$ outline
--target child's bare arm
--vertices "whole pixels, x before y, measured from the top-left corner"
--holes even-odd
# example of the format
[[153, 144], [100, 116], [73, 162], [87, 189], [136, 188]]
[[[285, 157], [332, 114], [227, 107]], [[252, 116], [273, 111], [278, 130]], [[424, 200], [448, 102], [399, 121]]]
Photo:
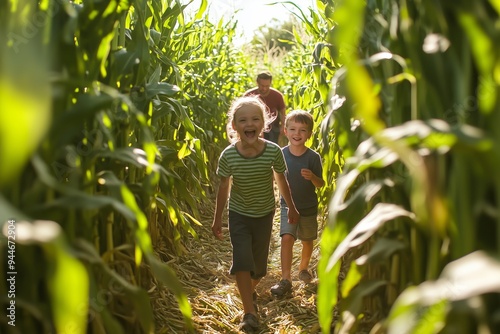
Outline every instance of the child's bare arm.
[[319, 177], [313, 173], [310, 169], [303, 168], [302, 170], [301, 168], [301, 175], [306, 179], [311, 181], [316, 188], [319, 188], [324, 186], [325, 182], [321, 177]]
[[221, 177], [216, 199], [215, 210], [214, 218], [212, 226], [212, 231], [215, 237], [221, 240], [223, 239], [222, 226], [222, 217], [225, 206], [229, 195], [230, 185], [230, 177]]
[[288, 207], [288, 219], [289, 223], [294, 224], [298, 222], [300, 216], [296, 208], [292, 198], [291, 193], [288, 182], [286, 178], [283, 173], [278, 173], [274, 172], [274, 176], [278, 186], [279, 190], [285, 201]]

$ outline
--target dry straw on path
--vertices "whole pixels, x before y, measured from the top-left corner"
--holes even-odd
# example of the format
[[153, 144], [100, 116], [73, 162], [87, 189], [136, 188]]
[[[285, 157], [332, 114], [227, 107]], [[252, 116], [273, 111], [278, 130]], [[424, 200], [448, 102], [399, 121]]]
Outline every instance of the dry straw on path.
[[[201, 221], [203, 225], [196, 227], [200, 240], [189, 239], [186, 243], [186, 254], [179, 257], [173, 257], [159, 247], [156, 251], [161, 258], [173, 268], [184, 286], [193, 311], [193, 319], [197, 333], [239, 333], [238, 326], [242, 316], [242, 306], [234, 279], [228, 273], [231, 262], [231, 248], [227, 228], [224, 230], [226, 238], [222, 241], [214, 239], [210, 228], [213, 215], [213, 208], [205, 209]], [[291, 297], [283, 299], [274, 299], [268, 290], [280, 279], [280, 252], [279, 223], [276, 218], [274, 226], [270, 252], [268, 274], [261, 282], [257, 288], [258, 297], [257, 302], [261, 325], [260, 333], [320, 333], [316, 309], [316, 295], [317, 279], [309, 284], [305, 284], [297, 279], [297, 270], [301, 246], [298, 241], [294, 249], [293, 278], [293, 293]], [[150, 290], [156, 323], [157, 333], [186, 333], [181, 314], [173, 295], [164, 287], [158, 285]], [[317, 262], [318, 247], [316, 247], [310, 264], [316, 277], [315, 267]]]

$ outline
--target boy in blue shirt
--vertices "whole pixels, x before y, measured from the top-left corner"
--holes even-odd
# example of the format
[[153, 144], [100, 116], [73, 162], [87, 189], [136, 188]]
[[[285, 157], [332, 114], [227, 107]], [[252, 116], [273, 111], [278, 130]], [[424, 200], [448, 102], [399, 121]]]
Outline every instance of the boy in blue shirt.
[[308, 269], [313, 249], [313, 242], [317, 239], [318, 221], [317, 223], [318, 203], [316, 188], [322, 187], [325, 183], [322, 177], [322, 164], [320, 155], [304, 145], [312, 134], [314, 121], [311, 115], [305, 111], [299, 110], [294, 110], [286, 116], [284, 132], [290, 144], [282, 149], [287, 165], [286, 175], [295, 205], [300, 214], [299, 221], [294, 224], [288, 222], [286, 202], [281, 197], [281, 220], [280, 227], [282, 280], [271, 288], [271, 293], [276, 296], [282, 296], [292, 291], [291, 271], [293, 255], [293, 247], [296, 239], [301, 240], [302, 245], [301, 260], [299, 266], [299, 279], [307, 284], [314, 278]]

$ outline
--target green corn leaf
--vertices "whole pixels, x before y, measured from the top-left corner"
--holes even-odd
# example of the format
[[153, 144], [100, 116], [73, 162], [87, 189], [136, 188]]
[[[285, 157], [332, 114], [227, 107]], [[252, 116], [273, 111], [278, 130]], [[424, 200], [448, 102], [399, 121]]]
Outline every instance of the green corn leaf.
[[180, 283], [173, 270], [165, 264], [161, 262], [151, 254], [146, 254], [146, 259], [155, 275], [158, 279], [161, 282], [175, 294], [181, 313], [183, 314], [186, 325], [186, 329], [191, 333], [194, 329], [191, 317], [192, 317], [192, 312], [191, 307], [183, 289]]
[[352, 248], [360, 245], [367, 240], [386, 222], [399, 217], [403, 217], [414, 218], [414, 215], [401, 207], [393, 204], [383, 203], [378, 203], [353, 229], [337, 248], [335, 249], [334, 253], [330, 256], [328, 261], [327, 270], [334, 266], [348, 250]]
[[150, 99], [158, 95], [161, 95], [172, 96], [179, 92], [180, 92], [180, 88], [177, 86], [169, 83], [163, 82], [156, 82], [154, 83], [150, 83], [146, 84], [146, 95], [147, 99]]
[[[401, 333], [411, 331], [414, 326], [424, 326], [424, 322], [432, 320], [434, 324], [444, 320], [445, 314], [441, 308], [440, 304], [463, 300], [489, 293], [500, 292], [500, 283], [497, 278], [500, 274], [500, 262], [481, 251], [476, 251], [450, 263], [444, 268], [438, 280], [424, 282], [418, 286], [409, 287], [399, 296], [390, 313], [388, 319], [389, 333]], [[431, 317], [421, 311], [428, 307], [434, 307], [438, 311], [439, 317], [435, 314]]]
[[60, 225], [52, 221], [35, 221], [31, 223], [24, 221], [18, 221], [15, 223], [16, 231], [16, 242], [20, 244], [37, 244], [41, 247], [49, 267], [47, 271], [49, 278], [46, 282], [48, 286], [48, 290], [51, 297], [51, 305], [55, 327], [57, 332], [64, 332], [69, 330], [74, 333], [83, 334], [87, 332], [87, 318], [89, 286], [88, 272], [79, 260], [76, 259], [68, 245]]
[[334, 228], [328, 227], [323, 230], [321, 241], [321, 255], [318, 267], [318, 275], [319, 279], [322, 283], [318, 285], [318, 293], [317, 304], [319, 320], [323, 333], [330, 333], [330, 328], [333, 318], [333, 311], [338, 299], [338, 279], [341, 267], [341, 263], [339, 262], [335, 263], [334, 266], [328, 266], [328, 258], [338, 246], [347, 234], [347, 232], [344, 225], [340, 225]]
[[[15, 179], [23, 169], [32, 154], [36, 151], [51, 125], [52, 121], [51, 98], [52, 91], [48, 80], [49, 76], [46, 72], [46, 66], [44, 57], [40, 55], [36, 45], [37, 38], [31, 38], [22, 48], [2, 47], [0, 51], [0, 57], [2, 61], [0, 67], [0, 186]], [[17, 34], [17, 29], [9, 30], [9, 34]], [[30, 6], [26, 4], [26, 15], [28, 15]], [[0, 39], [3, 45], [4, 38]]]
[[358, 285], [358, 284], [361, 280], [363, 276], [364, 271], [362, 267], [358, 266], [356, 262], [351, 262], [350, 267], [347, 272], [345, 279], [342, 283], [341, 288], [341, 294], [343, 298], [344, 298], [348, 297], [352, 289]]
[[385, 281], [379, 280], [375, 280], [371, 281], [366, 281], [362, 282], [354, 288], [348, 296], [344, 301], [342, 305], [343, 310], [342, 315], [346, 320], [341, 327], [343, 331], [347, 333], [352, 332], [362, 311], [362, 303], [363, 299], [375, 293], [381, 288], [387, 284]]
[[[78, 248], [79, 252], [77, 253], [78, 257], [92, 265], [99, 273], [104, 275], [105, 279], [99, 282], [101, 285], [94, 288], [96, 290], [93, 301], [96, 312], [100, 313], [105, 318], [109, 317], [108, 309], [108, 305], [102, 301], [104, 294], [108, 298], [112, 298], [113, 294], [128, 296], [130, 301], [134, 307], [142, 327], [145, 333], [153, 333], [154, 326], [154, 322], [150, 298], [147, 292], [143, 289], [129, 282], [107, 265], [99, 255], [91, 244], [84, 240], [79, 240], [75, 243]], [[117, 323], [111, 319], [107, 319], [105, 323], [109, 330], [116, 327]], [[99, 304], [100, 300], [104, 305]]]
[[368, 253], [362, 256], [355, 261], [359, 265], [363, 265], [379, 263], [383, 263], [389, 260], [394, 253], [401, 251], [409, 247], [404, 243], [402, 241], [383, 237], [376, 240], [374, 245], [373, 245]]

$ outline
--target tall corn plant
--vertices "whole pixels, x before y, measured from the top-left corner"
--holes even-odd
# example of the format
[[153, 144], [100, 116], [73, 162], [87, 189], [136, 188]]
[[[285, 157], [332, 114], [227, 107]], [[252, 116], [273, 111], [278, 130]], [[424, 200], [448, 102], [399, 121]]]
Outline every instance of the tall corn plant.
[[[331, 33], [327, 39], [336, 49], [332, 57], [343, 65], [333, 77], [330, 98], [330, 112], [324, 121], [325, 136], [333, 129], [346, 162], [330, 204], [330, 220], [322, 234], [318, 310], [323, 332], [356, 332], [367, 317], [369, 323], [382, 318], [372, 331], [395, 333], [472, 333], [476, 332], [493, 333], [499, 330], [493, 316], [498, 309], [498, 236], [500, 229], [496, 210], [498, 193], [498, 135], [496, 129], [499, 115], [498, 80], [494, 74], [498, 64], [498, 4], [486, 1], [466, 2], [398, 1], [326, 1], [325, 14]], [[348, 271], [344, 280], [337, 280], [342, 266]], [[339, 309], [340, 317], [333, 319], [335, 305]]]
[[[227, 111], [233, 99], [243, 94], [254, 82], [254, 76], [248, 69], [250, 64], [242, 52], [233, 46], [232, 41], [236, 33], [236, 26], [234, 22], [221, 20], [215, 24], [210, 22], [207, 17], [195, 20], [186, 25], [184, 32], [174, 37], [170, 49], [164, 51], [169, 54], [178, 54], [174, 59], [178, 59], [179, 68], [178, 77], [182, 83], [183, 95], [181, 100], [183, 105], [187, 108], [189, 118], [202, 130], [198, 134], [200, 139], [204, 144], [209, 172], [214, 172], [219, 154], [229, 141], [226, 135]], [[209, 190], [212, 184], [204, 182], [205, 189]], [[209, 180], [213, 179], [211, 174]]]
[[[235, 26], [232, 22], [212, 24], [204, 13], [207, 4], [202, 2], [200, 9], [189, 21], [180, 7], [178, 12], [182, 14], [156, 24], [154, 34], [157, 40], [155, 52], [159, 54], [157, 73], [162, 76], [162, 80], [176, 85], [180, 90], [178, 96], [171, 98], [164, 95], [156, 101], [158, 107], [153, 112], [153, 122], [155, 126], [155, 136], [158, 147], [167, 157], [172, 157], [165, 166], [169, 172], [171, 181], [169, 189], [174, 195], [169, 198], [159, 195], [158, 205], [163, 208], [165, 203], [181, 200], [181, 212], [172, 219], [166, 215], [159, 216], [160, 221], [174, 220], [193, 236], [197, 238], [194, 226], [200, 224], [197, 220], [198, 208], [205, 209], [209, 203], [202, 200], [210, 195], [215, 164], [222, 148], [228, 144], [225, 135], [226, 113], [232, 100], [243, 93], [250, 79], [242, 54], [232, 46], [232, 40], [235, 34]], [[181, 229], [174, 231], [173, 240], [183, 240], [183, 234]], [[161, 235], [166, 230], [159, 224], [157, 229]], [[178, 20], [178, 29], [172, 29], [176, 24], [172, 20]], [[180, 243], [177, 251], [183, 250]]]
[[[3, 96], [0, 113], [1, 120], [0, 219], [6, 238], [2, 240], [2, 296], [8, 296], [7, 272], [18, 271], [15, 299], [2, 298], [2, 306], [15, 302], [16, 327], [2, 322], [2, 332], [42, 333], [57, 332], [155, 332], [154, 316], [146, 289], [158, 281], [169, 287], [176, 296], [186, 321], [186, 332], [192, 328], [189, 304], [175, 273], [155, 256], [154, 246], [166, 244], [174, 254], [182, 249], [181, 238], [184, 230], [196, 236], [192, 224], [196, 223], [193, 196], [204, 196], [200, 184], [207, 184], [206, 156], [203, 146], [203, 131], [192, 120], [199, 110], [182, 105], [187, 91], [183, 91], [182, 55], [196, 48], [189, 43], [169, 55], [182, 39], [195, 31], [192, 23], [184, 22], [183, 11], [185, 6], [176, 1], [139, 1], [123, 2], [77, 1], [72, 3], [51, 1], [2, 1], [2, 37], [0, 79]], [[13, 234], [16, 230], [16, 253], [7, 242]], [[199, 14], [192, 20], [199, 20], [207, 5], [203, 0]]]
[[[315, 123], [312, 136], [308, 145], [321, 153], [323, 165], [323, 177], [326, 182], [325, 186], [318, 190], [320, 204], [324, 212], [328, 212], [328, 203], [336, 184], [336, 179], [341, 170], [343, 163], [343, 158], [336, 144], [337, 140], [336, 135], [333, 131], [326, 132], [322, 130], [323, 126], [323, 121], [328, 111], [328, 99], [330, 88], [330, 83], [339, 66], [337, 60], [332, 57], [332, 45], [326, 40], [330, 29], [324, 13], [324, 3], [317, 1], [317, 10], [310, 8], [304, 10], [290, 2], [297, 9], [294, 15], [302, 25], [293, 30], [294, 41], [291, 41], [295, 46], [285, 59], [283, 64], [284, 76], [287, 80], [285, 92], [290, 96], [289, 104], [292, 109], [301, 109], [309, 111], [313, 116]], [[322, 133], [326, 133], [323, 138]]]

